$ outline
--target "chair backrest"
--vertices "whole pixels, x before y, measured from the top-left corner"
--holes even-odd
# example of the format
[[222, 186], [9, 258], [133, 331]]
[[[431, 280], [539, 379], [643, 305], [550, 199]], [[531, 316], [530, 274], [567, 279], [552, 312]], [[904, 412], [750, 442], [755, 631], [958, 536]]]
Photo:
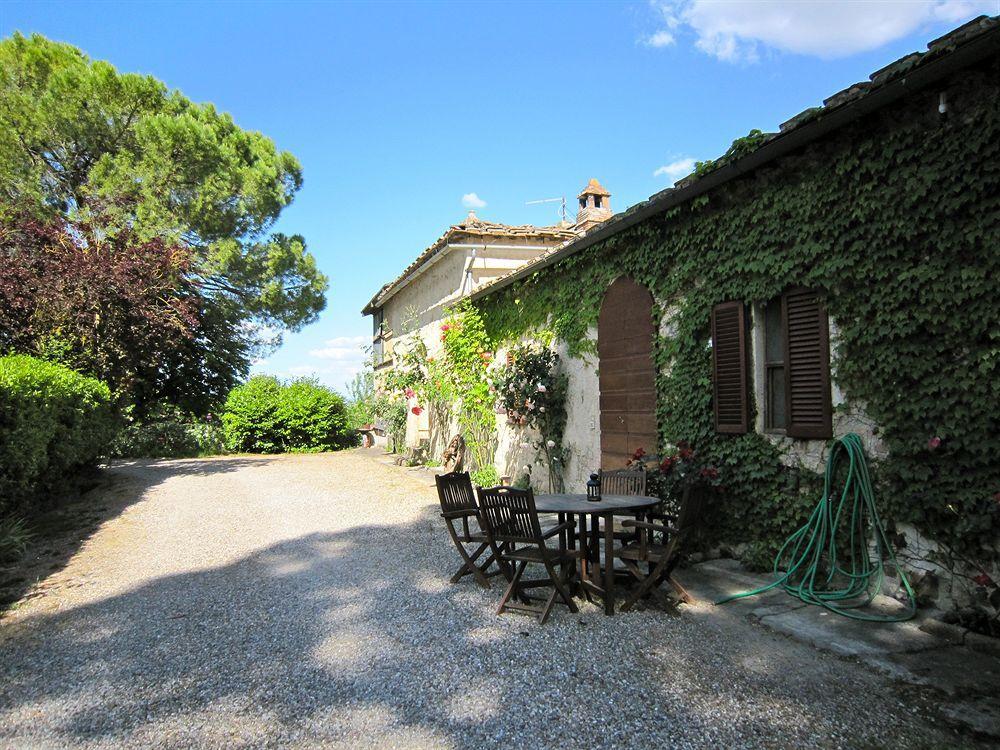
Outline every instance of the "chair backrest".
[[633, 469], [600, 470], [601, 493], [609, 495], [646, 496], [646, 473], [643, 468]]
[[465, 472], [453, 472], [448, 474], [438, 475], [435, 478], [440, 503], [443, 512], [460, 511], [476, 511], [477, 507], [474, 490], [469, 473]]
[[480, 516], [493, 540], [500, 542], [544, 544], [533, 494], [531, 488], [524, 490], [506, 486], [499, 486], [491, 488], [478, 488], [477, 492], [479, 501]]

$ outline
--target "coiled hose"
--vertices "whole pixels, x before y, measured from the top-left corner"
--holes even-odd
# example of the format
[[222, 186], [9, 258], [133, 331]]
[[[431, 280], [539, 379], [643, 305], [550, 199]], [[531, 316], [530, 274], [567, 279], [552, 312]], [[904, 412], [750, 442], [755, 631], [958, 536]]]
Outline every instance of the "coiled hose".
[[[822, 606], [837, 614], [854, 619], [876, 622], [896, 622], [911, 619], [916, 611], [916, 598], [908, 580], [898, 564], [878, 514], [870, 477], [861, 439], [857, 434], [851, 433], [834, 441], [826, 466], [823, 495], [807, 522], [787, 539], [775, 558], [773, 572], [780, 577], [768, 585], [721, 599], [716, 604], [757, 595], [780, 586], [788, 593], [806, 603]], [[886, 559], [894, 565], [908, 598], [908, 605], [902, 613], [885, 615], [858, 611], [869, 604], [881, 590]], [[848, 460], [847, 476], [838, 501], [833, 498], [833, 483], [841, 460]], [[845, 556], [837, 547], [838, 535], [842, 540], [846, 534], [849, 540]], [[841, 532], [842, 522], [850, 525]], [[868, 532], [874, 537], [871, 544]]]

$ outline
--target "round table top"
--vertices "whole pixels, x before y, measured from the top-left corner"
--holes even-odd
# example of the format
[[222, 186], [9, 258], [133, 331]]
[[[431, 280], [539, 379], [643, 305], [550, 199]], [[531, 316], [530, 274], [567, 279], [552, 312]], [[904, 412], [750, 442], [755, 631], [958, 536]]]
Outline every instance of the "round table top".
[[537, 494], [535, 498], [536, 509], [540, 512], [561, 512], [581, 514], [601, 513], [650, 507], [661, 502], [659, 497], [641, 496], [615, 495], [603, 494], [600, 501], [588, 501], [586, 494]]

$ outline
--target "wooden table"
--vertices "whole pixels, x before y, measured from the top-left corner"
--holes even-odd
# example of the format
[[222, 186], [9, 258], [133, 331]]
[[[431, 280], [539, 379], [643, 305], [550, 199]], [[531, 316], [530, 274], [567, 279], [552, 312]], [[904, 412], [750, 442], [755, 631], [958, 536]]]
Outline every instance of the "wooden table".
[[[605, 615], [614, 614], [614, 574], [613, 555], [614, 527], [613, 518], [615, 513], [643, 511], [659, 503], [661, 498], [646, 496], [603, 495], [599, 501], [588, 501], [586, 494], [535, 494], [536, 509], [540, 512], [557, 513], [560, 522], [578, 520], [582, 554], [580, 558], [580, 584], [586, 589], [599, 595], [604, 603]], [[605, 565], [603, 587], [594, 579], [593, 570], [600, 574], [600, 548], [596, 537], [600, 518], [604, 519], [604, 543]], [[571, 535], [569, 539], [570, 549], [575, 549], [575, 538]], [[587, 527], [590, 518], [590, 535]]]

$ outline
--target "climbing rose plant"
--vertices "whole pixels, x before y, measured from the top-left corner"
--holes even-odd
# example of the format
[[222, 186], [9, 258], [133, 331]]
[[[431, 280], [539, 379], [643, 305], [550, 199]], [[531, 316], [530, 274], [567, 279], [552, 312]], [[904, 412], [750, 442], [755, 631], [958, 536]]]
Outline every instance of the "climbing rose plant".
[[494, 386], [498, 403], [512, 423], [534, 430], [538, 433], [539, 439], [528, 443], [544, 460], [548, 470], [550, 491], [564, 492], [564, 469], [569, 452], [563, 443], [567, 417], [566, 402], [568, 378], [560, 369], [558, 355], [550, 349], [532, 345], [521, 345], [510, 350], [508, 365], [498, 371]]

